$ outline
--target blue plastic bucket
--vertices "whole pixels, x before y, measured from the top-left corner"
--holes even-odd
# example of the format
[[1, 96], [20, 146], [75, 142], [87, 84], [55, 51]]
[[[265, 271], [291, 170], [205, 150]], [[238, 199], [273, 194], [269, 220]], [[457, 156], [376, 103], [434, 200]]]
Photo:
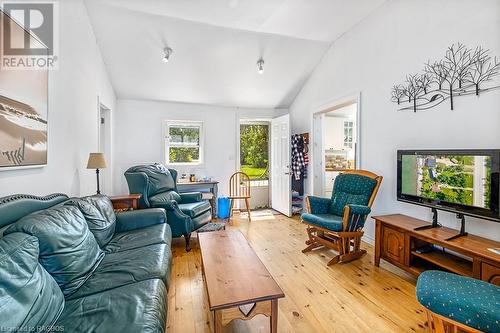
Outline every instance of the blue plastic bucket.
[[229, 218], [230, 214], [230, 199], [227, 197], [219, 197], [217, 201], [217, 215], [219, 219], [224, 219]]

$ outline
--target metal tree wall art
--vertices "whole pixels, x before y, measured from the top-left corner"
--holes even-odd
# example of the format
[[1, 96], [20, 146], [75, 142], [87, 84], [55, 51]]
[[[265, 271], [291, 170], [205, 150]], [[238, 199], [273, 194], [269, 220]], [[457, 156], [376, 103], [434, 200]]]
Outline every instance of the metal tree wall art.
[[424, 66], [423, 73], [407, 75], [404, 83], [392, 86], [391, 100], [401, 106], [399, 111], [410, 110], [416, 111], [421, 110], [426, 110], [436, 106], [449, 99], [451, 111], [454, 109], [454, 101], [456, 97], [474, 94], [478, 97], [482, 93], [500, 88], [500, 85], [486, 87], [485, 83], [492, 80], [500, 72], [500, 63], [496, 57], [492, 58], [487, 50], [479, 46], [474, 49], [470, 49], [460, 43], [449, 46], [443, 59], [435, 62], [428, 61]]

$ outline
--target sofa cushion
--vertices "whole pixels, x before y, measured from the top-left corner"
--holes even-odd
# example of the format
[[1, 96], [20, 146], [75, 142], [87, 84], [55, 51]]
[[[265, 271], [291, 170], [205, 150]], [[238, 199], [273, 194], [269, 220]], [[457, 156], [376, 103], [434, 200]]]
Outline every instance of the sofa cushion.
[[16, 232], [21, 232], [38, 237], [40, 251], [39, 260], [42, 265], [54, 278], [66, 296], [71, 294], [83, 284], [96, 268], [104, 256], [104, 252], [100, 248], [93, 235], [90, 231], [83, 215], [79, 209], [73, 206], [61, 205], [27, 215], [5, 230], [5, 235]]
[[102, 215], [110, 224], [114, 224], [116, 221], [116, 216], [114, 210], [113, 205], [109, 197], [102, 195], [94, 195], [90, 196], [79, 198], [92, 204], [99, 210]]
[[0, 239], [0, 330], [7, 332], [29, 332], [31, 328], [43, 326], [49, 328], [53, 325], [60, 315], [64, 306], [64, 297], [56, 282], [43, 268], [38, 261], [39, 251], [39, 244], [37, 238], [23, 233], [12, 233]]
[[81, 211], [85, 218], [90, 230], [101, 248], [105, 247], [113, 236], [115, 231], [115, 223], [113, 218], [110, 222], [106, 217], [105, 218], [99, 209], [93, 204], [86, 200], [83, 200], [79, 198], [75, 198], [70, 200], [65, 203], [67, 205], [74, 205]]
[[64, 311], [55, 326], [64, 327], [65, 332], [79, 333], [137, 332], [153, 333], [165, 331], [167, 310], [167, 291], [162, 281], [156, 279], [142, 281], [81, 298], [67, 300]]
[[345, 206], [348, 204], [354, 204], [367, 206], [371, 196], [377, 184], [377, 180], [365, 176], [353, 174], [341, 174], [335, 178], [332, 196], [332, 201], [329, 213], [334, 215], [343, 216]]
[[77, 298], [97, 293], [136, 282], [151, 279], [162, 279], [168, 287], [170, 276], [172, 256], [171, 251], [169, 246], [165, 244], [154, 244], [139, 248], [106, 254], [99, 266], [88, 280], [80, 287], [76, 293], [70, 296], [70, 299]]
[[117, 252], [134, 249], [153, 244], [166, 244], [170, 248], [172, 236], [170, 228], [168, 224], [162, 223], [143, 228], [117, 233], [113, 237], [104, 249], [104, 251], [108, 253]]
[[435, 313], [481, 331], [484, 332], [500, 332], [500, 287], [494, 285], [486, 282], [475, 279], [444, 272], [431, 270], [423, 272], [417, 280], [416, 291], [417, 300], [425, 307]]
[[168, 202], [172, 200], [173, 200], [179, 203], [181, 200], [181, 196], [176, 192], [172, 190], [173, 191], [168, 191], [160, 193], [157, 194], [150, 197], [149, 200], [151, 204], [156, 203]]
[[210, 203], [209, 202], [205, 200], [206, 201], [197, 202], [193, 203], [179, 204], [179, 209], [185, 214], [192, 218], [197, 216], [211, 209]]
[[343, 231], [343, 217], [331, 214], [315, 214], [305, 213], [301, 215], [301, 218], [304, 222], [333, 231]]

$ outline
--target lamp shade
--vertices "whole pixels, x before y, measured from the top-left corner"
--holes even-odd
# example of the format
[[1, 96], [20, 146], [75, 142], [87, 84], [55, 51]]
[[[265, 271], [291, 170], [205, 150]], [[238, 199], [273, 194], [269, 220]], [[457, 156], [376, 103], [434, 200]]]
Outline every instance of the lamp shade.
[[106, 161], [103, 153], [90, 153], [89, 156], [87, 167], [87, 169], [102, 169], [107, 167]]

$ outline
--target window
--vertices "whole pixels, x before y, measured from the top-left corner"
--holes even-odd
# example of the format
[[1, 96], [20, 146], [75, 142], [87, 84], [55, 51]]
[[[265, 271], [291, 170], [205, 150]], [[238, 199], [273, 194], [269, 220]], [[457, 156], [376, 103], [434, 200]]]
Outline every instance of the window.
[[347, 148], [353, 148], [353, 121], [344, 121], [344, 147]]
[[167, 121], [165, 128], [165, 159], [167, 164], [203, 164], [203, 122], [175, 121]]

